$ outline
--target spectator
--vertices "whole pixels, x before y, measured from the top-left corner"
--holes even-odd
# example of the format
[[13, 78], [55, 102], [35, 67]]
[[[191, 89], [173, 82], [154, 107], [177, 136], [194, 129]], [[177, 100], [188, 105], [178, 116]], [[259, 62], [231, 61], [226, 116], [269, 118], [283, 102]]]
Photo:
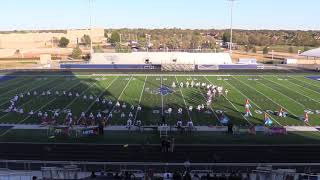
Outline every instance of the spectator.
[[187, 171], [184, 176], [183, 179], [184, 180], [191, 180], [192, 179], [190, 173]]
[[182, 178], [180, 173], [176, 171], [173, 175], [173, 180], [181, 180]]
[[37, 176], [33, 176], [32, 179], [33, 180], [37, 180]]
[[114, 176], [114, 179], [121, 179], [118, 173], [117, 172]]
[[172, 177], [171, 173], [166, 172], [165, 174], [164, 172], [164, 176], [163, 179], [166, 180], [171, 180], [172, 178]]
[[162, 152], [166, 152], [166, 143], [165, 139], [162, 139], [161, 144]]
[[95, 171], [92, 171], [90, 178], [96, 178]]
[[167, 139], [165, 143], [166, 152], [169, 152], [171, 145], [171, 141]]
[[200, 178], [198, 174], [197, 173], [193, 175], [195, 176], [191, 179], [196, 180], [200, 180]]

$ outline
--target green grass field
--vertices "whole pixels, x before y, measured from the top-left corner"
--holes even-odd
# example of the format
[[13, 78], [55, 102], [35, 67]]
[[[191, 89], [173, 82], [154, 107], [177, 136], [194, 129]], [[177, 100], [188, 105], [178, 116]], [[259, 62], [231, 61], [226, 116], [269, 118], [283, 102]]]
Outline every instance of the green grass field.
[[[70, 109], [74, 116], [80, 117], [81, 112], [92, 113], [96, 115], [99, 112], [115, 110], [114, 105], [116, 101], [127, 103], [127, 108], [119, 110], [127, 115], [131, 112], [135, 116], [132, 118], [141, 120], [143, 125], [158, 125], [161, 121], [162, 112], [165, 112], [169, 107], [173, 109], [173, 113], [169, 115], [165, 113], [167, 123], [171, 125], [175, 125], [179, 117], [177, 113], [178, 108], [183, 108], [182, 117], [184, 124], [191, 119], [196, 126], [201, 126], [220, 125], [216, 110], [222, 110], [233, 124], [246, 126], [255, 125], [264, 125], [264, 114], [254, 112], [257, 110], [264, 112], [268, 110], [277, 111], [282, 107], [288, 111], [289, 115], [285, 118], [281, 118], [275, 115], [270, 115], [274, 126], [320, 125], [320, 115], [314, 111], [320, 110], [320, 82], [315, 80], [309, 79], [301, 75], [271, 75], [265, 76], [261, 75], [251, 76], [177, 76], [171, 75], [153, 76], [149, 75], [123, 76], [113, 75], [115, 76], [75, 76], [71, 77], [63, 76], [21, 76], [5, 81], [0, 81], [0, 123], [27, 124], [41, 124], [40, 119], [35, 115], [31, 116], [26, 114], [32, 110], [35, 112], [41, 111], [46, 112], [51, 116], [53, 110], [57, 109], [61, 112], [58, 118], [58, 123], [62, 124], [66, 115], [63, 111]], [[172, 93], [163, 96], [158, 93], [160, 87], [167, 87], [171, 88], [172, 82], [191, 82], [191, 80], [213, 84], [224, 87], [229, 90], [228, 96], [222, 96], [214, 100], [210, 109], [210, 113], [199, 112], [195, 109], [198, 105], [206, 104], [206, 93], [208, 91], [203, 88], [182, 88], [176, 87]], [[9, 101], [14, 95], [22, 93], [26, 95], [17, 102], [17, 106], [24, 109], [24, 113], [20, 114], [13, 112], [4, 112], [10, 104]], [[127, 118], [120, 118], [120, 113], [114, 113], [108, 124], [113, 125], [126, 125]], [[245, 110], [244, 105], [247, 98], [251, 99], [253, 117], [248, 117], [242, 116]], [[58, 95], [54, 95], [54, 91], [79, 93], [79, 97], [74, 96], [70, 97]], [[46, 96], [36, 95], [26, 96], [27, 92], [37, 91], [39, 94], [48, 90], [52, 91], [52, 95]], [[314, 112], [310, 114], [310, 120], [308, 124], [302, 121], [299, 117], [304, 117], [304, 110], [310, 110]], [[113, 101], [113, 106], [111, 106], [93, 101], [98, 97]], [[141, 105], [143, 111], [131, 110], [131, 105], [136, 106]], [[82, 95], [94, 96], [94, 100], [84, 100]], [[188, 111], [189, 106], [193, 106], [193, 111]]]

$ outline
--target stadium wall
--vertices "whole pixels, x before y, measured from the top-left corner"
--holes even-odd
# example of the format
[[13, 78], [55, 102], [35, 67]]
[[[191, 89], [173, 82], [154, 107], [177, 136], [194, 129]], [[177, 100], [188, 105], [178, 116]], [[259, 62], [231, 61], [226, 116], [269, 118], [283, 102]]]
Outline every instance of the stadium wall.
[[232, 64], [232, 61], [230, 55], [226, 53], [199, 53], [177, 52], [135, 52], [131, 53], [97, 53], [93, 54], [92, 59], [90, 63], [93, 64], [146, 64], [147, 59], [149, 64], [190, 64], [194, 65], [203, 64]]
[[59, 68], [64, 69], [121, 69], [142, 70], [146, 69], [161, 70], [164, 66], [187, 65], [194, 67], [193, 69], [201, 71], [212, 70], [244, 69], [260, 69], [258, 64], [233, 64], [230, 55], [227, 53], [199, 53], [177, 52], [134, 52], [132, 53], [96, 53], [92, 55], [92, 58], [89, 64], [61, 64]]

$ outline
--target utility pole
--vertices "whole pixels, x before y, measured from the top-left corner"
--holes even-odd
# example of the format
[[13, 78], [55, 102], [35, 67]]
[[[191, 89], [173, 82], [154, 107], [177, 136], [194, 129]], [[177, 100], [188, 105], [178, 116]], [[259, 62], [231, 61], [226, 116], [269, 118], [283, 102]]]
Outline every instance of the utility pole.
[[93, 50], [93, 44], [92, 29], [92, 16], [93, 10], [92, 11], [93, 6], [92, 8], [93, 4], [93, 0], [89, 0], [90, 15], [90, 57], [92, 60]]
[[237, 0], [228, 0], [230, 3], [230, 13], [231, 17], [230, 22], [230, 42], [229, 47], [230, 49], [229, 48], [230, 55], [232, 58], [232, 54], [233, 38], [233, 10], [234, 2]]

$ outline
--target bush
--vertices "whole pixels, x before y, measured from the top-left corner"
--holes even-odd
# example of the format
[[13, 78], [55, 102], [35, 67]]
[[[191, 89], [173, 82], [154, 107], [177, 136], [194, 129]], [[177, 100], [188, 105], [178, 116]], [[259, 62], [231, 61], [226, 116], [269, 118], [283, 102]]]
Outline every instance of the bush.
[[77, 47], [73, 49], [71, 56], [73, 59], [81, 59], [82, 57], [82, 51], [79, 47], [78, 45]]
[[63, 48], [67, 47], [70, 41], [68, 41], [70, 40], [64, 37], [62, 37], [59, 41], [59, 42], [58, 46], [62, 48]]
[[269, 48], [268, 47], [264, 47], [263, 50], [263, 54], [268, 54], [269, 52]]

